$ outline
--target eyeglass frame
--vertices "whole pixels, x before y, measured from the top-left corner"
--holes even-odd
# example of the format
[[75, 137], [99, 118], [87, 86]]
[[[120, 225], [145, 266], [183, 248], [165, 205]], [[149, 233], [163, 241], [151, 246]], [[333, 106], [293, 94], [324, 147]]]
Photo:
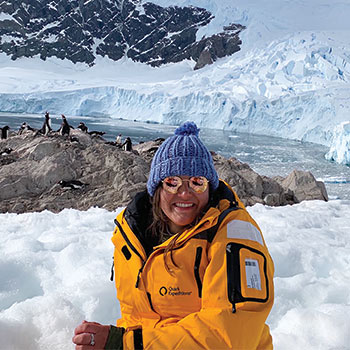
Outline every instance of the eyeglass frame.
[[[162, 185], [162, 188], [169, 193], [173, 194], [177, 194], [179, 189], [183, 184], [183, 182], [188, 182], [189, 184], [189, 188], [198, 194], [203, 193], [205, 192], [208, 187], [209, 181], [206, 177], [202, 176], [192, 176], [188, 178], [190, 179], [183, 179], [179, 176], [168, 176], [161, 181]], [[195, 191], [197, 190], [191, 186], [191, 179], [193, 179], [194, 178], [199, 178], [203, 181], [203, 185], [199, 186], [200, 187], [204, 186], [204, 189], [199, 191]], [[168, 178], [175, 178], [180, 180], [180, 184], [174, 187], [172, 187], [166, 184], [166, 179], [170, 179]], [[170, 190], [171, 188], [177, 189], [176, 190], [175, 192]], [[165, 185], [167, 187], [164, 187], [164, 183]]]

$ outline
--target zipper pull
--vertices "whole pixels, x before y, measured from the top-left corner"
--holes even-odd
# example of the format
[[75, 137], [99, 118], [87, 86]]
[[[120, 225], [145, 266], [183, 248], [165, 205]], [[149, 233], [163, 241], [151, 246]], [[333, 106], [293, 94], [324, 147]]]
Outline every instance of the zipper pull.
[[135, 288], [138, 288], [140, 279], [140, 277], [142, 270], [143, 267], [141, 267], [138, 272], [137, 278], [135, 286]]
[[231, 299], [232, 309], [232, 313], [236, 313], [236, 308], [234, 300], [235, 300], [235, 290], [233, 290], [231, 294]]
[[142, 264], [141, 268], [139, 269], [136, 282], [135, 287], [138, 288], [141, 276], [141, 274], [146, 263], [146, 261], [143, 261]]
[[236, 310], [235, 303], [232, 303], [232, 313], [236, 313]]
[[114, 257], [112, 258], [113, 260], [111, 268], [111, 272], [110, 281], [113, 281], [114, 277]]

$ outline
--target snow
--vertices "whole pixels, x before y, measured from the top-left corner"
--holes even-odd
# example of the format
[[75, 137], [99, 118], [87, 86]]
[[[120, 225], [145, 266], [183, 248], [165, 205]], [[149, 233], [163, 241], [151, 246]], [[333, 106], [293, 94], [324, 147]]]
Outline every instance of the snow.
[[[350, 156], [345, 144], [349, 145], [350, 45], [349, 25], [350, 5], [348, 1], [311, 0], [307, 1], [273, 0], [266, 2], [252, 0], [200, 0], [178, 0], [176, 6], [202, 6], [213, 13], [214, 19], [197, 33], [198, 39], [218, 32], [231, 23], [240, 23], [248, 28], [242, 32], [242, 50], [231, 57], [220, 59], [212, 65], [193, 72], [194, 62], [186, 61], [155, 68], [124, 58], [117, 62], [99, 56], [93, 67], [52, 58], [42, 61], [38, 57], [13, 61], [4, 54], [0, 54], [0, 112], [43, 113], [47, 110], [54, 114], [101, 116], [176, 125], [186, 120], [194, 120], [201, 128], [224, 129], [316, 142], [330, 147], [328, 158], [343, 164]], [[15, 350], [74, 349], [71, 340], [74, 327], [85, 319], [113, 325], [120, 314], [113, 282], [108, 281], [114, 245], [109, 241], [114, 227], [113, 220], [120, 208], [115, 213], [92, 207], [86, 212], [67, 209], [58, 214], [49, 212], [18, 214], [0, 214], [0, 328], [1, 350]], [[268, 319], [276, 350], [306, 349], [311, 350], [349, 350], [350, 302], [349, 292], [350, 282], [350, 201], [333, 200], [329, 202], [312, 201], [278, 208], [256, 205], [248, 209], [261, 227], [275, 263], [275, 304]], [[152, 0], [160, 6], [173, 6], [173, 0]], [[0, 21], [12, 18], [0, 12]], [[327, 181], [345, 182], [341, 176]]]
[[[119, 118], [144, 121], [153, 120], [161, 123], [173, 125], [189, 119], [196, 120], [202, 126], [305, 140], [329, 145], [334, 126], [348, 119], [349, 107], [346, 101], [349, 91], [347, 66], [342, 67], [342, 75], [338, 75], [338, 70], [329, 68], [330, 62], [325, 60], [323, 51], [314, 47], [310, 39], [308, 51], [302, 60], [294, 41], [271, 44], [268, 52], [262, 50], [247, 54], [240, 59], [228, 58], [199, 71], [192, 71], [193, 63], [188, 61], [178, 64], [169, 64], [156, 69], [126, 59], [115, 63], [102, 58], [91, 68], [53, 59], [48, 60], [45, 65], [38, 65], [39, 59], [33, 60], [23, 59], [8, 63], [4, 67], [0, 62], [0, 110], [11, 112], [42, 113], [49, 109], [53, 114], [80, 115], [102, 115]], [[296, 57], [290, 53], [290, 47], [294, 47]], [[303, 70], [308, 73], [301, 80], [300, 75]], [[299, 41], [301, 51], [306, 44]], [[2, 54], [2, 60], [8, 62]], [[20, 83], [17, 76], [21, 76]]]
[[[195, 120], [200, 126], [288, 138], [319, 143], [330, 146], [334, 128], [342, 122], [349, 120], [350, 107], [347, 101], [350, 91], [350, 39], [347, 19], [350, 14], [350, 4], [345, 2], [331, 3], [325, 0], [303, 2], [272, 0], [262, 6], [257, 0], [237, 1], [233, 5], [231, 0], [181, 0], [176, 6], [197, 6], [206, 8], [214, 14], [214, 19], [206, 26], [199, 30], [198, 37], [222, 31], [223, 26], [238, 22], [248, 28], [242, 32], [242, 50], [230, 57], [226, 57], [198, 71], [193, 71], [194, 62], [190, 61], [165, 65], [155, 68], [124, 58], [117, 62], [113, 62], [107, 58], [98, 57], [93, 67], [52, 58], [42, 61], [37, 57], [33, 59], [22, 58], [13, 62], [4, 54], [0, 54], [0, 111], [34, 113], [42, 113], [48, 110], [54, 114], [100, 116], [142, 121], [153, 121], [171, 125], [175, 125], [189, 119]], [[155, 0], [156, 5], [172, 6], [173, 2], [169, 0]]]
[[333, 139], [330, 148], [329, 152], [325, 155], [326, 159], [337, 162], [341, 164], [350, 165], [350, 121], [342, 123], [335, 128], [333, 134]]
[[11, 20], [11, 21], [15, 21], [15, 18], [11, 15], [4, 13], [0, 13], [0, 21]]
[[[108, 324], [115, 324], [116, 319], [120, 317], [120, 309], [116, 297], [114, 283], [109, 280], [114, 246], [110, 240], [114, 227], [113, 220], [121, 208], [112, 213], [102, 209], [92, 208], [85, 212], [67, 209], [57, 214], [49, 212], [17, 214], [0, 214], [1, 225], [0, 233], [0, 335], [3, 350], [51, 350], [74, 349], [71, 340], [75, 326], [85, 319]], [[260, 205], [247, 208], [261, 228], [275, 264], [275, 303], [268, 320], [276, 350], [312, 349], [323, 350], [344, 350], [349, 348], [350, 304], [349, 294], [350, 282], [350, 219], [349, 215], [350, 201], [335, 200], [330, 202], [314, 201], [303, 202], [297, 205], [274, 208]]]

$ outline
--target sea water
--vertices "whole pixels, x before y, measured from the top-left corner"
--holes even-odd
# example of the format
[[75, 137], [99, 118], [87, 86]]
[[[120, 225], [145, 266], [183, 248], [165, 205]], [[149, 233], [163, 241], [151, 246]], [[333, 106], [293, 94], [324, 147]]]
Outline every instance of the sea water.
[[[256, 135], [226, 131], [201, 128], [200, 137], [209, 149], [229, 158], [234, 157], [245, 163], [249, 164], [252, 169], [261, 175], [265, 175], [271, 177], [279, 175], [285, 177], [295, 169], [309, 171], [319, 180], [324, 182], [330, 199], [350, 199], [350, 167], [327, 161], [324, 156], [329, 147], [312, 143], [284, 139], [270, 136]], [[122, 134], [122, 138], [130, 137], [134, 144], [158, 138], [165, 138], [173, 134], [176, 127], [153, 123], [148, 123], [103, 117], [67, 117], [69, 124], [76, 128], [80, 122], [84, 122], [90, 131], [105, 131], [105, 140], [114, 141], [118, 134]], [[0, 126], [9, 125], [12, 131], [17, 131], [24, 120], [32, 127], [41, 129], [44, 119], [44, 115], [18, 114], [0, 113]], [[58, 115], [51, 115], [52, 128], [57, 131], [61, 124], [62, 118]]]

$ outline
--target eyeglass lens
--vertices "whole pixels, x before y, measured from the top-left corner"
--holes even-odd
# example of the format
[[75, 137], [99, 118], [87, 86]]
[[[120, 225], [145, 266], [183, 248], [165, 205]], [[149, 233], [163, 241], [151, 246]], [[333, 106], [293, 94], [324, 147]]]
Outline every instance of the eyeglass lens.
[[169, 177], [164, 179], [163, 182], [164, 186], [163, 186], [168, 192], [173, 193], [177, 193], [178, 190], [181, 186], [183, 182], [187, 182], [189, 183], [189, 187], [195, 191], [195, 192], [200, 193], [205, 191], [207, 187], [207, 179], [204, 177], [192, 177], [189, 179], [182, 179], [179, 177], [175, 176], [173, 177]]

